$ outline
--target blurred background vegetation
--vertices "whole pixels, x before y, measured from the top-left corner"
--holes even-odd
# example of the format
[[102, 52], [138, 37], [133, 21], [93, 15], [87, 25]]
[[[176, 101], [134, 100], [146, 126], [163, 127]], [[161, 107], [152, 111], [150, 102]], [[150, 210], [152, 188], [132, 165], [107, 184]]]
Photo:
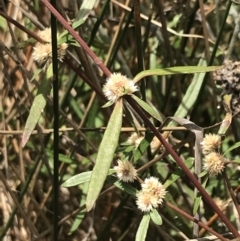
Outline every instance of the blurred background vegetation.
[[[24, 147], [21, 138], [29, 112], [40, 83], [44, 81], [52, 82], [46, 75], [47, 70], [35, 62], [32, 55], [34, 46], [30, 41], [30, 36], [17, 26], [6, 20], [6, 14], [33, 33], [37, 34], [39, 30], [50, 27], [50, 12], [41, 1], [20, 0], [0, 1], [0, 143], [0, 230], [1, 240], [7, 241], [18, 240], [52, 240], [53, 204], [53, 108], [50, 94], [37, 126]], [[198, 0], [154, 1], [140, 0], [139, 5], [141, 14], [139, 19], [134, 15], [133, 6], [137, 1], [109, 0], [89, 1], [88, 5], [95, 1], [94, 7], [86, 11], [84, 23], [76, 30], [96, 54], [112, 72], [119, 72], [131, 78], [144, 69], [166, 68], [172, 66], [197, 66], [202, 57], [211, 65], [222, 65], [225, 59], [239, 60], [239, 26], [240, 22], [239, 7], [237, 3], [222, 0], [208, 1]], [[75, 174], [92, 170], [100, 142], [111, 112], [111, 108], [100, 108], [107, 102], [93, 91], [84, 79], [87, 79], [101, 90], [106, 78], [93, 62], [72, 39], [69, 43], [67, 56], [84, 76], [80, 77], [64, 62], [59, 62], [59, 100], [61, 112], [59, 116], [60, 132], [59, 176], [62, 183]], [[94, 211], [87, 213], [84, 207], [88, 183], [66, 189], [61, 186], [59, 200], [60, 240], [134, 240], [142, 215], [136, 207], [134, 198], [116, 189], [111, 190], [99, 198]], [[187, 90], [195, 75], [176, 75], [172, 76], [151, 76], [146, 78], [146, 101], [158, 111], [164, 119], [175, 114], [184, 97]], [[203, 128], [211, 127], [205, 133], [217, 133], [219, 127], [213, 126], [223, 120], [225, 116], [221, 98], [222, 88], [216, 84], [211, 74], [207, 74], [198, 93], [196, 102], [187, 112], [186, 118]], [[164, 206], [160, 209], [163, 220], [162, 226], [150, 225], [146, 240], [184, 240], [192, 237], [192, 222]], [[193, 205], [193, 186], [184, 175], [167, 189], [173, 203], [186, 212], [192, 213]], [[185, 160], [194, 156], [194, 142], [191, 132], [182, 130], [173, 132], [168, 141], [173, 145], [185, 140], [189, 140], [176, 152]], [[144, 175], [156, 175], [163, 183], [176, 168], [176, 164], [168, 155], [145, 171]], [[58, 4], [58, 11], [71, 24], [78, 19], [83, 0], [60, 0]], [[220, 206], [227, 202], [229, 194], [221, 177], [209, 180], [206, 188], [209, 194], [218, 201]], [[222, 147], [224, 151], [239, 140], [237, 119], [226, 133]], [[235, 165], [228, 169], [227, 173], [233, 190], [239, 187], [239, 168]], [[134, 130], [125, 115], [119, 143], [124, 143]], [[230, 203], [224, 210], [227, 216], [240, 231], [239, 218]], [[203, 200], [200, 210], [202, 221], [207, 222], [214, 213]], [[136, 165], [138, 168], [155, 157], [147, 152], [141, 155]], [[228, 231], [219, 219], [210, 226], [220, 234]], [[113, 165], [123, 154], [134, 151], [120, 144]], [[228, 153], [228, 159], [235, 160], [239, 158], [239, 149]], [[105, 188], [111, 187], [112, 182], [108, 179]], [[64, 32], [63, 27], [59, 24], [59, 33]], [[138, 120], [140, 126], [144, 127], [142, 121]]]

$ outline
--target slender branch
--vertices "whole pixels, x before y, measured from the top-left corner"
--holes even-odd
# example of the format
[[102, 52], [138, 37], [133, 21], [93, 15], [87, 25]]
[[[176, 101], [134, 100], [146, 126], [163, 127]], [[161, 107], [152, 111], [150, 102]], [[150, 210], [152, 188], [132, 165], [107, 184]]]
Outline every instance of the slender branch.
[[234, 192], [232, 188], [228, 177], [226, 173], [226, 171], [224, 171], [223, 174], [224, 180], [230, 193], [232, 200], [238, 213], [239, 218], [240, 216], [240, 207], [237, 200]]
[[102, 62], [89, 47], [77, 33], [68, 23], [58, 12], [48, 1], [49, 0], [42, 0], [43, 3], [64, 27], [75, 39], [85, 51], [91, 58], [94, 62], [104, 73], [108, 78], [111, 74], [110, 70], [105, 66]]
[[217, 237], [221, 240], [223, 241], [227, 241], [228, 239], [225, 238], [221, 235], [216, 232], [211, 228], [206, 225], [200, 221], [196, 219], [182, 210], [168, 202], [166, 202], [166, 204], [167, 206], [180, 214], [190, 220], [202, 227]]

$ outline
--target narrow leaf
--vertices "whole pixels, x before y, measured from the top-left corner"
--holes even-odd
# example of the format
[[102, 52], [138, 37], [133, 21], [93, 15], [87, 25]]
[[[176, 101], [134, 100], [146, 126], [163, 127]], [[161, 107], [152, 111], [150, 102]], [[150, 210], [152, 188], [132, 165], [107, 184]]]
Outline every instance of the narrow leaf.
[[238, 142], [236, 143], [224, 152], [223, 155], [224, 155], [233, 150], [239, 147], [240, 147], [240, 142]]
[[103, 105], [102, 108], [106, 108], [114, 104], [114, 102], [110, 101], [109, 101]]
[[139, 160], [140, 157], [144, 155], [143, 154], [146, 150], [150, 144], [153, 138], [153, 134], [151, 133], [147, 133], [147, 134], [138, 146], [134, 154], [134, 161], [135, 163], [138, 159]]
[[148, 76], [156, 75], [160, 76], [165, 75], [184, 74], [190, 74], [207, 72], [214, 71], [219, 69], [223, 67], [221, 66], [207, 66], [209, 67], [203, 66], [181, 66], [177, 67], [173, 67], [160, 69], [151, 69], [143, 71], [136, 75], [133, 80], [135, 83], [139, 81], [139, 80]]
[[131, 195], [136, 196], [137, 192], [138, 192], [137, 189], [136, 189], [129, 184], [128, 183], [120, 182], [118, 179], [114, 184], [114, 185], [123, 191]]
[[144, 214], [144, 215], [138, 228], [136, 236], [135, 241], [145, 241], [145, 240], [147, 233], [148, 228], [150, 220], [150, 215], [151, 214], [148, 213]]
[[139, 98], [135, 95], [131, 95], [132, 98], [147, 112], [154, 118], [160, 121], [161, 122], [163, 122], [163, 120], [159, 114], [158, 112], [145, 102]]
[[[84, 0], [81, 5], [80, 9], [75, 19], [75, 20], [72, 25], [72, 28], [75, 29], [82, 25], [85, 21], [92, 10], [94, 6], [97, 1], [95, 0]], [[70, 41], [72, 38], [72, 36], [65, 36], [69, 33], [68, 32], [67, 30], [60, 34], [58, 41], [58, 45], [62, 43], [64, 43]]]
[[29, 115], [27, 119], [23, 134], [22, 139], [22, 147], [24, 147], [28, 140], [32, 132], [37, 124], [43, 110], [46, 104], [46, 98], [49, 93], [50, 93], [51, 89], [51, 84], [49, 80], [43, 80], [41, 83], [36, 96], [34, 99], [33, 103], [30, 110]]
[[193, 215], [195, 215], [197, 213], [200, 203], [202, 199], [202, 195], [201, 197], [199, 193], [194, 202], [193, 211]]
[[205, 170], [201, 172], [198, 176], [199, 177], [203, 177], [209, 173]]
[[92, 171], [88, 171], [88, 172], [81, 173], [74, 176], [73, 176], [66, 181], [61, 185], [64, 187], [69, 187], [74, 186], [87, 182], [89, 182], [91, 177]]
[[[165, 183], [164, 182], [164, 187], [165, 189], [171, 185], [184, 174], [184, 173], [181, 168], [177, 168], [171, 175]], [[189, 158], [184, 162], [186, 166], [190, 169], [193, 164], [193, 160], [194, 160], [193, 158]]]
[[[178, 108], [174, 116], [177, 117], [183, 118], [186, 117], [189, 112], [190, 109], [192, 108], [196, 101], [205, 76], [205, 73], [198, 73], [203, 71], [201, 71], [196, 71], [196, 75], [195, 73], [193, 80], [187, 90], [187, 91], [184, 96], [181, 103]], [[215, 70], [210, 67], [206, 67], [202, 65], [206, 65], [206, 61], [202, 59], [199, 62], [198, 66], [194, 67], [197, 69], [201, 69], [210, 68], [210, 70], [209, 71]], [[212, 67], [218, 69], [220, 67]]]
[[156, 224], [158, 225], [162, 225], [162, 219], [159, 213], [156, 209], [153, 209], [150, 213], [151, 220]]
[[[74, 222], [73, 222], [68, 234], [70, 235], [78, 229], [78, 228], [82, 222], [84, 218], [86, 213], [86, 209], [81, 209], [78, 214], [77, 214], [75, 219]], [[82, 193], [79, 205], [79, 207], [83, 207], [81, 206], [85, 205], [87, 191], [88, 189], [88, 183], [85, 183], [85, 185], [83, 185], [81, 189]]]
[[[87, 171], [89, 172], [84, 172], [73, 176], [67, 180], [61, 185], [64, 187], [69, 187], [74, 186], [85, 183], [90, 181], [92, 173], [92, 171]], [[109, 169], [108, 175], [110, 175], [114, 173], [116, 171], [112, 169]]]
[[[194, 202], [193, 209], [193, 214], [194, 216], [197, 212], [199, 208], [200, 203], [202, 199], [202, 195], [201, 197], [199, 192]], [[209, 178], [206, 178], [202, 184], [202, 185], [205, 189], [208, 179]]]
[[98, 0], [84, 0], [81, 5], [80, 9], [75, 19], [75, 22], [73, 24], [73, 28], [76, 28], [80, 26], [87, 18], [92, 10], [94, 6], [97, 1]]
[[34, 74], [31, 79], [30, 82], [31, 82], [40, 74], [43, 69], [44, 68], [37, 68], [35, 72], [34, 73]]
[[86, 202], [87, 211], [91, 210], [103, 186], [114, 155], [115, 151], [117, 147], [120, 133], [122, 125], [122, 121], [123, 107], [122, 99], [119, 99], [114, 108], [113, 112], [111, 116], [105, 132], [101, 143], [99, 149], [97, 157], [95, 166], [94, 166], [89, 186]]

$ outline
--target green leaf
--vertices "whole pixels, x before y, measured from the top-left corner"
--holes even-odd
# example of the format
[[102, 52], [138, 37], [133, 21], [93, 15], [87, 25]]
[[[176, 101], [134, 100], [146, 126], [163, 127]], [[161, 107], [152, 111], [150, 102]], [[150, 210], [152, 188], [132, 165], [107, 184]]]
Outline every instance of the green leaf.
[[120, 133], [122, 125], [123, 105], [122, 99], [119, 99], [115, 106], [112, 114], [109, 121], [101, 143], [99, 149], [97, 157], [95, 166], [94, 166], [89, 186], [86, 203], [87, 211], [91, 210], [103, 186], [114, 155], [115, 151], [117, 147]]
[[162, 219], [159, 213], [156, 209], [152, 209], [150, 213], [151, 220], [156, 224], [158, 225], [162, 225]]
[[238, 142], [236, 143], [224, 152], [223, 155], [224, 155], [233, 150], [239, 147], [240, 147], [240, 142]]
[[69, 187], [74, 186], [87, 182], [89, 182], [91, 177], [92, 171], [88, 171], [88, 172], [81, 173], [74, 176], [73, 176], [66, 181], [61, 185], [64, 187]]
[[209, 173], [205, 170], [201, 172], [198, 176], [199, 177], [203, 177]]
[[[164, 184], [165, 185], [163, 185], [165, 189], [171, 185], [184, 174], [184, 173], [181, 168], [178, 167], [171, 175], [168, 179]], [[184, 162], [186, 166], [190, 169], [193, 164], [193, 160], [194, 160], [193, 158], [189, 158]]]
[[133, 187], [129, 184], [124, 182], [122, 182], [118, 180], [113, 184], [121, 190], [131, 195], [136, 196], [136, 195], [138, 191], [138, 190]]
[[109, 101], [103, 105], [102, 108], [106, 108], [114, 104], [114, 102], [113, 101]]
[[147, 134], [141, 142], [137, 148], [134, 154], [134, 161], [135, 163], [138, 159], [139, 160], [140, 157], [144, 155], [143, 154], [146, 150], [150, 144], [153, 138], [153, 134], [151, 133], [147, 133]]
[[[84, 0], [81, 5], [80, 9], [75, 19], [75, 20], [72, 25], [72, 28], [75, 29], [82, 25], [85, 21], [89, 15], [92, 10], [94, 6], [97, 1], [98, 0]], [[58, 45], [68, 42], [72, 40], [72, 36], [66, 36], [68, 35], [68, 31], [67, 30], [62, 33], [61, 34], [58, 39]]]
[[30, 81], [31, 82], [40, 74], [43, 69], [44, 68], [37, 68], [36, 71], [35, 71], [33, 76]]
[[98, 0], [84, 0], [81, 5], [80, 9], [77, 15], [73, 24], [73, 27], [74, 29], [80, 26], [87, 18], [92, 10], [94, 6], [97, 1]]
[[[40, 68], [37, 68], [37, 69], [34, 74], [30, 81], [31, 82], [42, 72], [45, 67], [46, 63], [46, 62], [42, 64]], [[46, 77], [48, 79], [52, 78], [53, 74], [52, 64], [51, 62], [47, 68]]]
[[[70, 235], [77, 230], [80, 225], [82, 222], [86, 214], [86, 210], [85, 208], [80, 210], [78, 214], [77, 214], [75, 219], [74, 222], [73, 222], [68, 234]], [[82, 193], [80, 200], [79, 207], [83, 207], [81, 206], [85, 205], [87, 191], [88, 189], [88, 183], [85, 183], [85, 185], [83, 185], [81, 189]]]
[[17, 43], [17, 47], [20, 49], [23, 49], [29, 46], [33, 46], [37, 41], [35, 39], [31, 38], [28, 39], [24, 41], [20, 41], [22, 42]]
[[202, 194], [198, 194], [198, 195], [195, 200], [194, 202], [193, 211], [193, 215], [195, 215], [197, 213], [200, 203], [202, 199], [202, 196], [199, 196]]
[[184, 74], [190, 74], [207, 72], [214, 71], [218, 69], [222, 68], [222, 66], [207, 66], [209, 67], [203, 66], [181, 66], [177, 67], [173, 67], [160, 69], [152, 69], [143, 71], [136, 75], [133, 80], [135, 83], [139, 81], [139, 80], [148, 76], [156, 75], [160, 76], [165, 75]]
[[[73, 160], [71, 159], [72, 158], [63, 154], [59, 153], [59, 161], [70, 164], [74, 163], [73, 162]], [[54, 160], [52, 149], [50, 149], [52, 150], [48, 149], [47, 148], [46, 153], [48, 157], [50, 162], [51, 161], [53, 164], [53, 158]]]
[[[181, 103], [178, 108], [175, 114], [173, 115], [176, 117], [182, 118], [186, 117], [189, 112], [190, 109], [192, 108], [196, 101], [198, 97], [199, 92], [201, 88], [205, 75], [205, 73], [198, 73], [204, 71], [196, 71], [196, 73], [194, 76], [193, 80], [187, 90], [187, 91], [184, 96]], [[197, 69], [203, 69], [208, 68], [212, 69], [208, 71], [215, 70], [210, 67], [201, 66], [204, 65], [206, 65], [206, 61], [202, 59], [200, 59], [199, 64], [199, 66], [194, 67]], [[220, 67], [212, 67], [217, 69]]]
[[158, 112], [145, 102], [139, 98], [135, 95], [131, 95], [132, 98], [147, 112], [154, 118], [158, 120], [159, 120], [162, 124], [163, 120], [159, 114]]
[[[87, 171], [89, 172], [84, 172], [73, 176], [67, 180], [61, 185], [64, 187], [69, 187], [74, 186], [85, 183], [90, 181], [92, 173], [92, 171]], [[109, 169], [108, 175], [113, 175], [111, 174], [115, 173], [115, 171], [114, 169]]]
[[22, 137], [22, 147], [24, 147], [28, 140], [31, 134], [38, 122], [42, 112], [45, 107], [46, 103], [46, 98], [49, 94], [51, 90], [51, 83], [50, 81], [45, 79], [45, 80], [42, 81], [39, 87], [36, 97], [35, 97], [29, 113], [29, 115], [27, 119]]
[[49, 81], [53, 76], [53, 71], [52, 62], [51, 62], [48, 67], [47, 70], [46, 75], [46, 77]]
[[151, 214], [148, 213], [144, 214], [144, 215], [138, 228], [136, 236], [135, 241], [145, 241], [145, 240], [147, 233], [148, 228], [150, 220], [150, 215]]
[[[202, 199], [202, 196], [199, 196], [202, 194], [198, 193], [198, 195], [195, 200], [194, 202], [193, 209], [193, 215], [195, 215], [198, 210], [200, 203]], [[208, 178], [206, 178], [204, 182], [203, 181], [202, 185], [205, 189], [208, 179]]]

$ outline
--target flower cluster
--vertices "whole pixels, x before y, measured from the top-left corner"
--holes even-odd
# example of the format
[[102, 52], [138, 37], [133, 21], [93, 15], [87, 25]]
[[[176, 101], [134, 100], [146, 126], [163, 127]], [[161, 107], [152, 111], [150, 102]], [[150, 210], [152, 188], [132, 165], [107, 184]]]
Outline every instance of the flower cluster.
[[202, 151], [205, 156], [204, 161], [203, 167], [210, 175], [211, 176], [215, 176], [219, 174], [224, 170], [226, 162], [226, 159], [220, 154], [218, 152], [219, 147], [221, 143], [221, 138], [219, 135], [213, 134], [207, 134], [203, 140], [202, 144], [201, 142], [202, 147]]
[[118, 160], [118, 166], [115, 166], [114, 168], [116, 171], [118, 179], [124, 182], [132, 182], [136, 179], [137, 175], [137, 171], [136, 170], [132, 164], [132, 163], [127, 160], [124, 161]]
[[[45, 30], [39, 32], [38, 35], [38, 36], [46, 42], [45, 44], [41, 43], [37, 43], [35, 47], [32, 49], [34, 49], [33, 56], [34, 60], [41, 64], [45, 62], [51, 58], [52, 56], [51, 31], [51, 29], [50, 28], [46, 28]], [[66, 50], [69, 44], [63, 43], [59, 45], [58, 46], [58, 59], [61, 61], [63, 61], [64, 57], [66, 54]]]
[[118, 99], [124, 95], [130, 95], [135, 92], [138, 91], [138, 87], [135, 84], [133, 80], [129, 79], [125, 76], [119, 73], [114, 73], [106, 80], [106, 84], [103, 87], [103, 92], [107, 99], [113, 103], [115, 103]]
[[141, 185], [142, 189], [137, 195], [137, 200], [136, 202], [139, 209], [144, 212], [148, 212], [152, 210], [154, 208], [156, 208], [162, 203], [165, 196], [166, 192], [163, 186], [158, 180], [156, 177], [149, 177], [151, 178], [146, 178], [142, 184]]
[[128, 138], [127, 142], [131, 145], [134, 145], [136, 149], [138, 147], [142, 140], [143, 140], [144, 136], [140, 136], [136, 133], [134, 133]]
[[219, 135], [215, 134], [206, 134], [206, 136], [205, 137], [201, 143], [202, 147], [202, 151], [204, 155], [206, 155], [214, 151], [217, 151], [218, 150], [221, 143], [221, 137]]
[[[150, 146], [151, 152], [154, 153], [157, 151], [161, 151], [159, 152], [162, 153], [166, 150], [165, 149], [159, 140], [155, 135], [150, 144]], [[127, 141], [130, 145], [134, 145], [136, 149], [138, 147], [141, 142], [144, 138], [144, 136], [140, 136], [136, 133], [133, 133], [127, 140]], [[168, 139], [165, 140], [168, 141]]]
[[204, 161], [204, 168], [210, 175], [211, 176], [215, 176], [222, 172], [224, 170], [226, 162], [226, 159], [220, 154], [215, 152], [211, 152], [211, 153], [205, 156]]

